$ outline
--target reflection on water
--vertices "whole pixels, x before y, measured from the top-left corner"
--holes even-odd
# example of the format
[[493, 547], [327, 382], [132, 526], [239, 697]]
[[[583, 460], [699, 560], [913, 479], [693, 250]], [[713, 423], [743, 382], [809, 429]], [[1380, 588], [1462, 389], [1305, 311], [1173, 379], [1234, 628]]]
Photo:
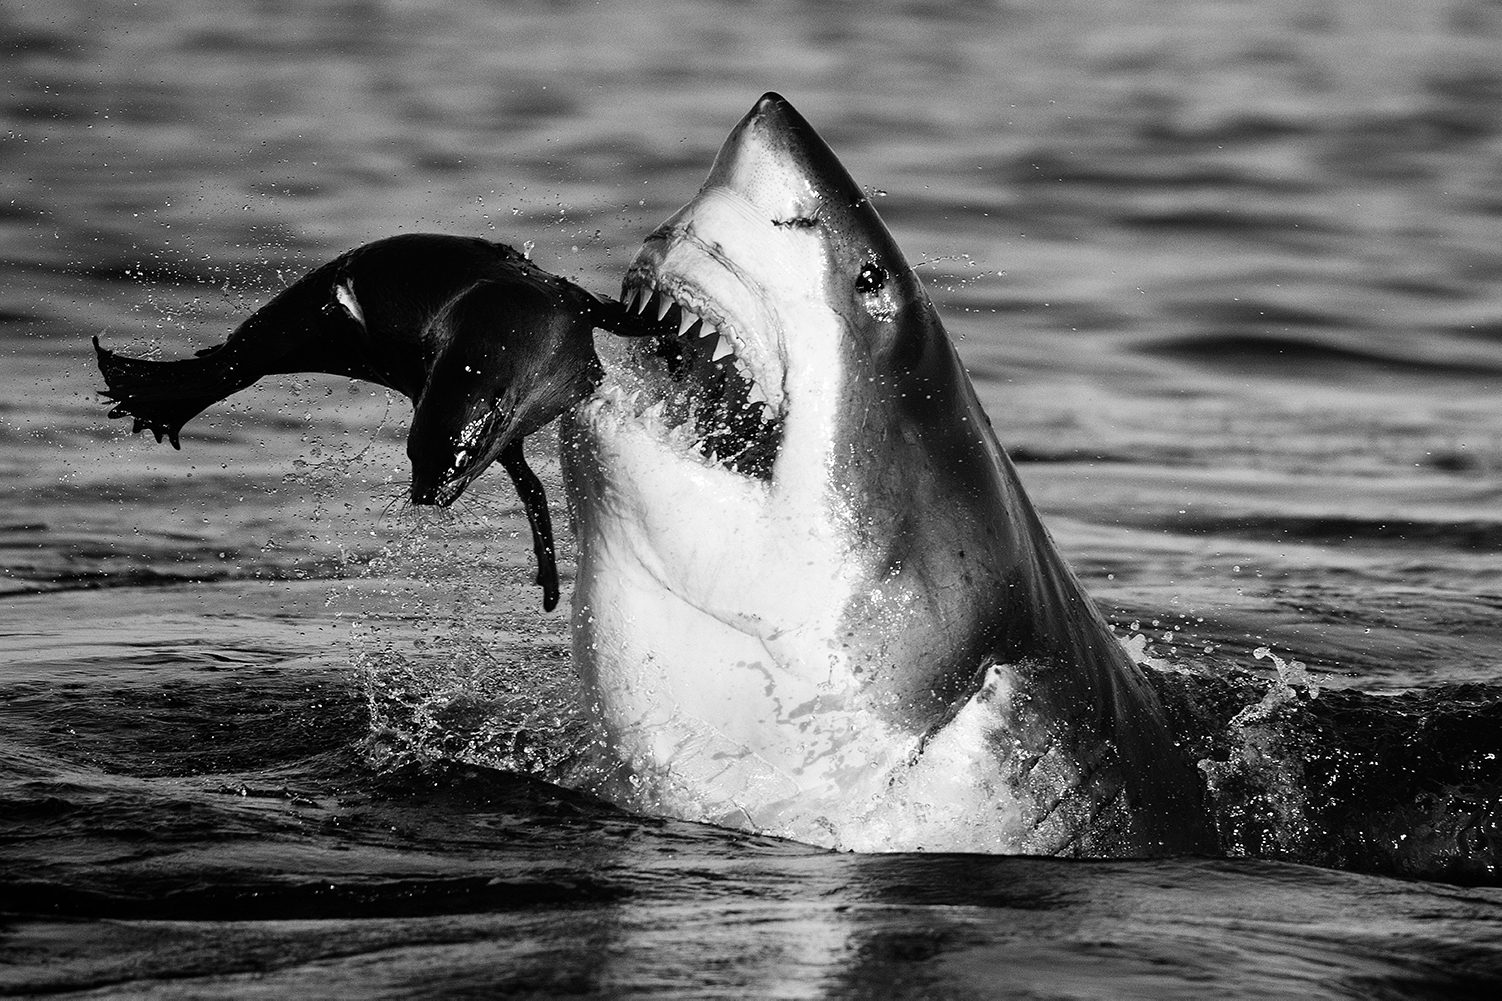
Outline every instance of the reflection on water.
[[[1222, 778], [1306, 764], [1325, 792], [1411, 751], [1437, 770], [1391, 782], [1396, 796], [1449, 768], [1417, 805], [1455, 807], [1433, 839], [1496, 845], [1502, 770], [1479, 728], [1453, 756], [1439, 738], [1485, 724], [1490, 690], [1464, 689], [1436, 713], [1439, 685], [1497, 682], [1502, 624], [1502, 8], [1485, 0], [1390, 2], [623, 3], [329, 2], [213, 5], [147, 0], [132, 4], [0, 2], [0, 472], [0, 709], [5, 887], [63, 919], [12, 925], [4, 989], [158, 988], [168, 975], [205, 994], [309, 993], [348, 983], [406, 996], [498, 984], [515, 993], [993, 997], [1000, 984], [1051, 996], [1265, 994], [1404, 997], [1494, 991], [1500, 971], [1496, 894], [1248, 861], [1069, 866], [1044, 860], [844, 857], [609, 813], [554, 789], [519, 797], [442, 770], [458, 759], [555, 773], [591, 740], [569, 697], [565, 620], [537, 613], [525, 522], [503, 482], [444, 519], [404, 510], [406, 402], [342, 380], [307, 378], [254, 389], [189, 424], [178, 454], [104, 422], [87, 337], [173, 356], [213, 342], [294, 276], [354, 245], [401, 231], [471, 233], [534, 248], [541, 265], [609, 293], [640, 237], [694, 192], [728, 128], [764, 89], [786, 93], [865, 184], [931, 290], [1048, 525], [1112, 618], [1159, 662], [1204, 676], [1267, 671], [1260, 645], [1308, 664], [1327, 701], [1291, 701], [1280, 728], [1207, 749]], [[1245, 837], [1284, 836], [1294, 858], [1330, 861], [1324, 827], [1271, 828], [1256, 798], [1245, 804]], [[1390, 703], [1389, 730], [1352, 726], [1339, 690], [1421, 693]], [[372, 775], [380, 761], [441, 771]]]

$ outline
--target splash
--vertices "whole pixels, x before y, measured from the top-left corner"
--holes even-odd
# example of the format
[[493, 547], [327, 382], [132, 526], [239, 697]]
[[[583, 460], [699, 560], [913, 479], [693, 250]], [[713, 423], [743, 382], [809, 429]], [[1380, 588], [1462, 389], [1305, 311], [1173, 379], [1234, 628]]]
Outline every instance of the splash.
[[481, 765], [575, 786], [588, 769], [587, 752], [599, 743], [590, 720], [578, 711], [579, 700], [569, 678], [546, 669], [557, 656], [545, 652], [542, 658], [516, 657], [499, 637], [482, 637], [466, 626], [450, 622], [450, 631], [435, 642], [418, 641], [413, 649], [404, 650], [367, 623], [353, 631], [354, 663], [362, 678], [371, 724], [366, 750], [371, 762], [383, 770], [394, 770], [415, 763], [450, 761]]
[[1273, 662], [1277, 676], [1264, 680], [1234, 669], [1220, 676], [1174, 677], [1194, 690], [1187, 698], [1178, 693], [1188, 743], [1196, 749], [1222, 851], [1227, 855], [1281, 860], [1466, 883], [1496, 883], [1502, 845], [1502, 689], [1482, 685], [1453, 686], [1386, 697], [1342, 689], [1322, 690], [1299, 660], [1281, 658], [1260, 646], [1252, 656]]
[[349, 652], [364, 692], [371, 722], [365, 753], [382, 771], [441, 761], [481, 765], [589, 791], [606, 769], [602, 737], [585, 704], [569, 658], [566, 616], [538, 617], [531, 588], [528, 537], [522, 510], [473, 490], [459, 510], [439, 513], [410, 508], [399, 515], [402, 531], [369, 560], [351, 567], [352, 583], [339, 600], [353, 619]]
[[1282, 706], [1296, 705], [1301, 693], [1309, 699], [1316, 699], [1319, 694], [1319, 686], [1308, 673], [1306, 664], [1297, 660], [1286, 662], [1271, 651], [1269, 647], [1263, 646], [1253, 650], [1253, 657], [1258, 660], [1271, 659], [1277, 672], [1277, 678], [1257, 704], [1246, 708], [1233, 717], [1229, 724], [1232, 729], [1244, 729], [1248, 726], [1268, 720]]
[[[1502, 692], [1492, 689], [1382, 697], [1320, 686], [1302, 661], [1259, 646], [1251, 656], [1274, 667], [1268, 679], [1234, 667], [1157, 656], [1144, 635], [1135, 633], [1120, 640], [1135, 662], [1143, 664], [1198, 763], [1224, 854], [1463, 881], [1494, 882], [1502, 835]], [[402, 532], [373, 558], [353, 566], [341, 604], [354, 609], [351, 651], [369, 707], [368, 759], [385, 772], [413, 764], [460, 763], [500, 769], [605, 798], [649, 815], [668, 812], [617, 763], [572, 671], [565, 617], [538, 618], [531, 595], [522, 512], [482, 496], [456, 515], [421, 517], [409, 510], [400, 515]], [[1012, 785], [1003, 763], [1034, 757], [1017, 739], [1017, 721], [994, 700], [978, 699], [944, 738], [915, 748], [882, 742], [877, 728], [852, 719], [851, 767], [881, 760], [879, 782], [791, 823], [765, 825], [764, 831], [845, 850], [883, 851], [899, 843], [924, 850], [1009, 851], [1006, 834], [1029, 826], [1022, 817], [996, 811], [994, 790]], [[747, 823], [707, 804], [695, 818], [731, 827]], [[1039, 845], [1034, 849], [1073, 852], [1076, 845]], [[990, 750], [979, 767], [973, 754], [980, 745]]]

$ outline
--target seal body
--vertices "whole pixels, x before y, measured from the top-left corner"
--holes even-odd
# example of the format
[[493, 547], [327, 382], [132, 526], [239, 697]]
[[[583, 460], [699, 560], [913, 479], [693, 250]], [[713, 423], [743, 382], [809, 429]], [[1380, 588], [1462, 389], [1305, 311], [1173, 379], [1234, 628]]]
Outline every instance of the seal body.
[[359, 247], [310, 272], [250, 316], [223, 342], [190, 359], [158, 361], [125, 357], [94, 344], [115, 417], [133, 417], [135, 431], [147, 429], [179, 448], [182, 425], [211, 405], [271, 374], [318, 372], [369, 380], [402, 393], [415, 403], [407, 449], [412, 468], [411, 497], [414, 503], [448, 505], [493, 462], [500, 460], [519, 491], [531, 525], [546, 609], [555, 607], [559, 593], [550, 518], [542, 485], [525, 461], [522, 440], [588, 395], [601, 375], [590, 336], [597, 322], [610, 322], [611, 308], [571, 282], [542, 270], [512, 248], [480, 239], [409, 233]]

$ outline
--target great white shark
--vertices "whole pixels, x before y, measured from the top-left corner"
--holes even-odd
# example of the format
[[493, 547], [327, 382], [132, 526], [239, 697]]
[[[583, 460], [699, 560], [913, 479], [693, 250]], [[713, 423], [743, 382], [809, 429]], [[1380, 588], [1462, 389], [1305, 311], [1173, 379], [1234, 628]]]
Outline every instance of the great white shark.
[[635, 807], [851, 849], [913, 848], [1086, 855], [1149, 855], [1211, 848], [1198, 774], [1170, 731], [1160, 701], [1064, 561], [1021, 486], [930, 299], [867, 196], [809, 124], [781, 96], [767, 93], [730, 133], [698, 195], [646, 238], [622, 284], [627, 309], [661, 325], [657, 338], [601, 344], [606, 375], [593, 395], [564, 417], [563, 464], [579, 553], [573, 604], [573, 660], [627, 775], [612, 794]]
[[647, 237], [625, 276], [620, 303], [598, 298], [498, 243], [441, 235], [396, 236], [352, 251], [303, 277], [199, 357], [167, 362], [131, 359], [95, 345], [113, 411], [175, 444], [186, 420], [265, 375], [313, 370], [370, 379], [408, 395], [416, 409], [408, 440], [414, 503], [449, 504], [494, 460], [513, 478], [532, 523], [545, 608], [559, 599], [544, 489], [521, 454], [525, 436], [561, 415], [562, 466], [579, 555], [572, 614], [574, 663], [616, 766], [601, 792], [636, 810], [737, 826], [833, 847], [1131, 856], [1214, 850], [1200, 782], [1155, 693], [1070, 571], [1021, 487], [928, 296], [866, 195], [811, 126], [780, 96], [767, 93], [732, 131], [697, 196]]

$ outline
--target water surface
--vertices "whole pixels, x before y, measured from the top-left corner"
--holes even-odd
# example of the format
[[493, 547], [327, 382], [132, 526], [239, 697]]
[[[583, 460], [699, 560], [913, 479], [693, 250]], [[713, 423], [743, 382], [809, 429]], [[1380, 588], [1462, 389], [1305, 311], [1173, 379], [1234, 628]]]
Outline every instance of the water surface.
[[[0, 993], [151, 995], [557, 996], [1492, 997], [1502, 980], [1499, 664], [1502, 604], [1502, 11], [1487, 2], [854, 4], [312, 3], [221, 7], [149, 0], [131, 5], [0, 3], [0, 178], [0, 910]], [[769, 88], [788, 95], [865, 184], [936, 299], [996, 427], [1056, 538], [1123, 636], [1163, 670], [1162, 684], [1220, 722], [1197, 735], [1231, 859], [1101, 862], [910, 854], [852, 856], [684, 823], [629, 816], [558, 784], [589, 785], [593, 732], [574, 699], [564, 614], [541, 613], [525, 520], [503, 477], [490, 477], [452, 516], [422, 516], [404, 506], [406, 401], [349, 380], [300, 376], [253, 388], [189, 424], [179, 453], [104, 419], [89, 341], [170, 358], [216, 342], [285, 283], [349, 247], [400, 231], [460, 232], [525, 245], [542, 266], [609, 293], [642, 235], [692, 195], [730, 126]]]

